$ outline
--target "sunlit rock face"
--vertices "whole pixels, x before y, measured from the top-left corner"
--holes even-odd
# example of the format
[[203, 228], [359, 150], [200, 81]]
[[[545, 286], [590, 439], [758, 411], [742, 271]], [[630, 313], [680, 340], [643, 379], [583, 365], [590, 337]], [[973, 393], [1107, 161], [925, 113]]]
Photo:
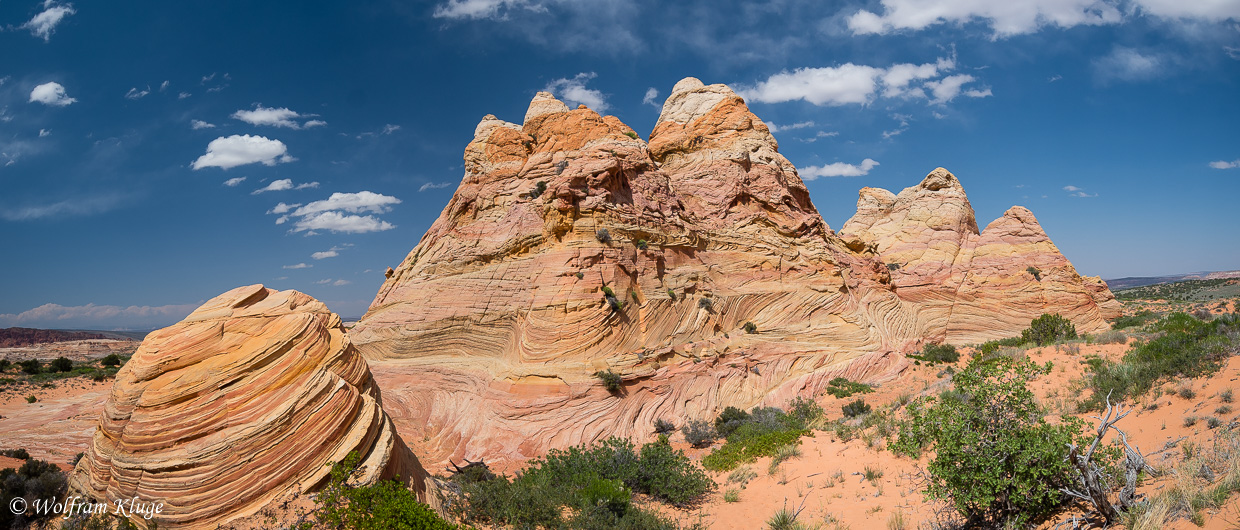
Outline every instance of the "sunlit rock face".
[[1082, 277], [1055, 246], [1030, 211], [1017, 205], [979, 232], [973, 210], [957, 177], [940, 167], [926, 176], [921, 183], [894, 195], [883, 189], [864, 188], [859, 195], [857, 214], [842, 227], [840, 237], [874, 249], [891, 270], [892, 281], [901, 299], [916, 304], [921, 331], [926, 338], [962, 344], [1012, 336], [1042, 313], [1058, 313], [1072, 320], [1080, 332], [1094, 332], [1109, 329], [1105, 319], [1118, 317], [1120, 305], [1100, 278]]
[[[929, 295], [893, 282], [883, 249], [867, 231], [889, 216], [897, 197], [875, 189], [866, 206], [871, 222], [848, 238], [838, 237], [820, 217], [793, 165], [781, 155], [769, 129], [730, 88], [689, 78], [676, 83], [648, 142], [621, 121], [583, 107], [571, 109], [547, 93], [536, 94], [521, 125], [486, 115], [465, 151], [465, 176], [446, 208], [412, 251], [387, 278], [363, 319], [349, 332], [384, 391], [384, 405], [399, 430], [429, 462], [486, 458], [488, 462], [521, 460], [561, 447], [617, 436], [648, 439], [656, 418], [681, 423], [713, 416], [725, 406], [784, 405], [791, 397], [815, 395], [836, 375], [878, 382], [906, 366], [903, 353], [919, 347], [926, 336], [946, 337], [950, 320]], [[910, 231], [904, 253], [947, 262], [913, 267], [911, 274], [952, 279], [957, 254], [978, 231], [961, 188], [957, 197], [942, 197], [956, 217], [938, 220], [934, 249], [914, 252], [912, 246], [927, 244]], [[623, 376], [619, 392], [608, 392], [594, 374], [605, 369]], [[1019, 329], [1012, 318], [993, 324], [1006, 336]], [[757, 333], [741, 329], [751, 321]]]
[[234, 289], [205, 303], [180, 323], [151, 333], [118, 375], [90, 447], [70, 477], [71, 488], [97, 500], [138, 499], [143, 503], [163, 502], [162, 512], [154, 517], [160, 527], [209, 528], [252, 514], [290, 493], [311, 491], [322, 484], [333, 462], [342, 461], [349, 452], [357, 451], [362, 459], [360, 484], [398, 476], [427, 500], [426, 474], [381, 408], [380, 394], [363, 359], [349, 341], [339, 318], [316, 299], [296, 291], [277, 291], [254, 285]]

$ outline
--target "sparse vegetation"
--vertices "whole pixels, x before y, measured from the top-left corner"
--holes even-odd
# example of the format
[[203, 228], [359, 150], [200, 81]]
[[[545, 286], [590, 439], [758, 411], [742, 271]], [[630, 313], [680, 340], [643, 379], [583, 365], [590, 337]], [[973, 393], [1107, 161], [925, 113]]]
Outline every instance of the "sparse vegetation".
[[535, 186], [528, 194], [528, 198], [532, 200], [537, 198], [543, 195], [547, 189], [547, 183], [544, 181], [538, 181]]
[[750, 321], [745, 323], [743, 327], [744, 331], [749, 334], [753, 334], [757, 333], [758, 329], [754, 323]]
[[597, 230], [595, 235], [597, 240], [602, 243], [606, 244], [611, 243], [612, 239], [610, 233], [606, 228]]
[[356, 452], [351, 452], [344, 461], [333, 464], [327, 483], [316, 497], [315, 517], [320, 527], [335, 529], [368, 530], [408, 529], [447, 530], [458, 528], [443, 519], [427, 505], [418, 502], [416, 495], [406, 486], [395, 480], [385, 480], [369, 486], [354, 486], [349, 484], [350, 479], [358, 470], [360, 458]]
[[864, 400], [860, 398], [843, 406], [842, 409], [844, 416], [851, 418], [871, 413], [872, 407], [864, 401]]
[[119, 355], [114, 353], [106, 356], [101, 359], [100, 364], [106, 367], [118, 367], [122, 365], [122, 361]]
[[624, 134], [629, 137], [633, 139], [638, 139], [638, 134], [635, 132], [631, 130], [627, 131], [624, 131]]
[[928, 343], [924, 345], [921, 355], [910, 355], [909, 357], [922, 361], [932, 363], [956, 363], [959, 359], [959, 353], [953, 345], [947, 344], [934, 344]]
[[67, 489], [67, 480], [65, 474], [55, 464], [31, 458], [27, 455], [26, 461], [17, 469], [7, 468], [0, 470], [0, 524], [0, 528], [38, 528], [38, 520], [56, 516], [51, 513], [39, 513], [30, 508], [20, 515], [10, 508], [13, 500], [20, 497], [26, 499], [28, 504], [35, 499], [54, 500], [63, 499]]
[[1157, 320], [1157, 315], [1150, 311], [1146, 310], [1142, 310], [1132, 315], [1125, 315], [1118, 318], [1112, 323], [1112, 330], [1120, 330], [1133, 327], [1142, 326], [1151, 321]]
[[708, 422], [701, 420], [692, 420], [684, 424], [681, 429], [687, 443], [696, 448], [705, 447], [713, 443], [717, 437], [717, 433]]
[[599, 371], [594, 374], [602, 383], [604, 387], [610, 392], [618, 392], [621, 388], [623, 380], [622, 376], [610, 370]]
[[737, 488], [730, 488], [725, 491], [723, 498], [725, 502], [732, 503], [739, 502], [740, 498], [740, 490]]
[[864, 383], [854, 382], [842, 377], [835, 377], [828, 384], [827, 393], [838, 398], [846, 398], [856, 394], [868, 393], [873, 392], [873, 387]]
[[641, 250], [646, 250], [648, 247], [648, 242], [644, 239], [637, 239], [634, 243], [635, 247]]
[[69, 372], [73, 370], [73, 362], [69, 359], [62, 356], [57, 358], [49, 363], [49, 370], [57, 372]]
[[33, 395], [29, 395], [25, 398], [27, 402], [32, 404], [38, 401], [37, 397]]
[[669, 297], [672, 301], [676, 301], [677, 300], [677, 296], [676, 292], [672, 289], [668, 287], [667, 292], [667, 293]]
[[712, 298], [704, 297], [698, 300], [698, 307], [705, 310], [709, 311], [713, 310], [713, 305]]
[[1041, 278], [1041, 271], [1037, 267], [1030, 266], [1025, 270], [1034, 277], [1036, 281], [1040, 282]]
[[42, 373], [41, 364], [38, 360], [30, 359], [19, 363], [20, 366], [23, 373], [31, 375], [36, 375]]
[[658, 434], [669, 434], [675, 432], [676, 428], [672, 423], [663, 419], [657, 419], [654, 424], [654, 432]]
[[[781, 447], [794, 446], [799, 443], [800, 437], [808, 433], [808, 426], [822, 416], [821, 408], [809, 400], [799, 399], [792, 402], [789, 414], [775, 407], [757, 407], [748, 412], [732, 407], [726, 408], [715, 421], [716, 430], [727, 439], [724, 445], [702, 459], [702, 464], [707, 470], [726, 471], [764, 456], [775, 456]], [[782, 451], [797, 451], [791, 448]]]

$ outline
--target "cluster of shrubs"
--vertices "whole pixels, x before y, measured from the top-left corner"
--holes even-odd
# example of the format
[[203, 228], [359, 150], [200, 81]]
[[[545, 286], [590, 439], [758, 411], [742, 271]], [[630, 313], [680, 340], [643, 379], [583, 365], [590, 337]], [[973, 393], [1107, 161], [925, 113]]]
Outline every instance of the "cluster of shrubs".
[[[122, 358], [116, 354], [111, 354], [99, 360], [100, 366], [96, 368], [88, 363], [75, 363], [70, 359], [63, 357], [59, 357], [45, 364], [35, 359], [24, 360], [15, 363], [6, 359], [0, 359], [0, 373], [5, 373], [15, 366], [24, 375], [35, 381], [44, 381], [77, 376], [89, 376], [98, 381], [102, 381], [115, 373], [115, 368], [123, 364]], [[2, 378], [0, 383], [11, 383], [17, 380], [10, 378]]]
[[333, 464], [327, 483], [315, 496], [314, 522], [304, 521], [292, 526], [299, 530], [309, 530], [313, 528], [364, 530], [414, 529], [421, 530], [452, 530], [458, 528], [441, 517], [428, 506], [418, 501], [416, 495], [407, 487], [396, 480], [384, 480], [368, 486], [353, 486], [348, 481], [358, 469], [360, 460], [358, 452], [349, 452], [344, 461]]
[[959, 353], [953, 345], [949, 344], [934, 344], [928, 343], [924, 345], [921, 355], [909, 355], [908, 357], [931, 364], [942, 363], [956, 363], [959, 359]]
[[565, 450], [552, 450], [546, 457], [531, 461], [524, 472], [514, 477], [494, 476], [487, 473], [460, 474], [455, 479], [461, 494], [451, 508], [462, 522], [470, 525], [521, 528], [582, 528], [675, 529], [675, 523], [632, 503], [633, 493], [644, 494], [656, 500], [678, 506], [692, 506], [715, 488], [715, 483], [681, 451], [674, 450], [663, 436], [658, 441], [636, 448], [626, 439], [612, 438], [592, 447], [576, 447]]
[[1031, 322], [1030, 327], [1022, 331], [1021, 338], [1023, 342], [1032, 343], [1038, 346], [1044, 346], [1065, 340], [1077, 339], [1075, 327], [1069, 320], [1057, 314], [1043, 314]]
[[40, 514], [32, 509], [20, 514], [9, 509], [14, 499], [25, 498], [28, 506], [32, 506], [35, 499], [49, 500], [54, 499], [63, 499], [67, 489], [67, 478], [55, 464], [33, 458], [23, 449], [4, 451], [3, 455], [26, 460], [18, 469], [8, 468], [0, 470], [0, 506], [0, 528], [22, 528], [35, 527], [37, 520], [54, 516], [54, 514]]
[[[810, 425], [823, 416], [823, 409], [812, 400], [798, 398], [790, 404], [788, 412], [775, 407], [757, 407], [748, 412], [732, 407], [726, 408], [713, 422], [714, 434], [725, 439], [723, 446], [704, 457], [701, 464], [707, 469], [714, 471], [725, 471], [733, 469], [742, 464], [752, 462], [759, 457], [774, 456], [780, 448], [798, 444], [801, 436], [809, 434]], [[690, 433], [686, 431], [686, 439]]]
[[610, 370], [606, 370], [604, 371], [599, 371], [594, 374], [602, 383], [607, 390], [611, 392], [618, 392], [621, 388], [623, 380], [622, 376]]
[[829, 381], [826, 391], [829, 394], [838, 398], [845, 398], [850, 397], [855, 394], [873, 392], [873, 387], [867, 384], [851, 381], [842, 377], [837, 377]]
[[1093, 394], [1080, 405], [1083, 410], [1098, 410], [1102, 408], [1107, 395], [1115, 402], [1139, 396], [1150, 390], [1157, 382], [1167, 378], [1204, 376], [1216, 372], [1228, 357], [1240, 350], [1240, 315], [1223, 315], [1206, 322], [1185, 313], [1177, 312], [1147, 326], [1147, 330], [1157, 335], [1146, 342], [1136, 344], [1117, 362], [1094, 357], [1087, 360], [1089, 373], [1087, 379]]
[[1143, 326], [1152, 321], [1157, 320], [1157, 315], [1151, 311], [1147, 310], [1143, 310], [1131, 315], [1124, 315], [1114, 320], [1112, 327], [1113, 330], [1120, 330], [1133, 327]]

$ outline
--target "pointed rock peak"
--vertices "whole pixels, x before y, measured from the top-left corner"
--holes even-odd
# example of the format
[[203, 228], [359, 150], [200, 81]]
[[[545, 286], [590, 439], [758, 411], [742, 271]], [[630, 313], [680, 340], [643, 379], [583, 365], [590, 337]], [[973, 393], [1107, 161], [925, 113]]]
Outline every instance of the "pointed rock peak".
[[675, 85], [671, 94], [665, 102], [660, 116], [656, 124], [670, 121], [683, 124], [689, 123], [708, 114], [716, 105], [728, 98], [740, 98], [735, 92], [724, 84], [705, 85], [698, 79], [690, 77], [682, 80]]
[[987, 239], [996, 238], [1001, 239], [1006, 236], [1032, 237], [1036, 240], [1050, 240], [1048, 236], [1032, 212], [1023, 206], [1013, 206], [1006, 211], [1003, 216], [991, 222], [982, 233]]
[[475, 141], [485, 138], [486, 135], [497, 127], [502, 127], [516, 130], [520, 130], [519, 126], [510, 122], [505, 121], [498, 119], [494, 114], [488, 114], [482, 118], [475, 130]]
[[570, 110], [566, 105], [549, 92], [543, 92], [539, 91], [534, 97], [529, 106], [524, 118], [524, 123], [529, 123], [533, 118], [547, 114], [567, 112]]
[[957, 188], [962, 190], [962, 187], [957, 178], [950, 172], [944, 168], [939, 167], [928, 174], [919, 185], [920, 188], [932, 191], [938, 191], [945, 188]]
[[1004, 213], [1004, 217], [1012, 218], [1018, 220], [1024, 224], [1029, 224], [1038, 225], [1039, 223], [1033, 213], [1023, 206], [1016, 205], [1011, 207]]

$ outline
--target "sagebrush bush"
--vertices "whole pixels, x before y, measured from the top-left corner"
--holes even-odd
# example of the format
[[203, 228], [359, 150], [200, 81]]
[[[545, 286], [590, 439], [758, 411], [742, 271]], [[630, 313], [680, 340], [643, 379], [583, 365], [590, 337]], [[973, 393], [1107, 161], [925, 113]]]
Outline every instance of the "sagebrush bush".
[[758, 329], [756, 325], [752, 322], [746, 322], [743, 327], [743, 329], [746, 333], [751, 334], [757, 333]]
[[69, 372], [73, 370], [73, 363], [70, 359], [63, 357], [59, 357], [49, 363], [49, 370], [56, 372]]
[[119, 355], [113, 353], [106, 356], [102, 358], [100, 362], [102, 366], [119, 366], [123, 363]]
[[701, 420], [692, 420], [685, 423], [681, 428], [682, 433], [687, 443], [696, 448], [704, 447], [713, 443], [717, 437], [716, 431], [708, 422]]
[[675, 431], [676, 427], [670, 422], [663, 419], [657, 419], [654, 424], [654, 432], [660, 434], [669, 434]]
[[928, 343], [924, 345], [920, 360], [927, 361], [933, 363], [956, 363], [959, 359], [959, 354], [954, 346], [950, 344], [932, 344]]
[[39, 520], [55, 516], [50, 513], [38, 513], [33, 509], [29, 509], [19, 515], [10, 509], [13, 500], [20, 497], [26, 499], [28, 507], [33, 507], [32, 501], [36, 499], [51, 500], [63, 499], [67, 489], [67, 478], [59, 467], [52, 463], [31, 458], [27, 456], [26, 461], [18, 469], [8, 468], [0, 470], [0, 524], [0, 528], [38, 528]]
[[596, 231], [596, 238], [599, 242], [604, 243], [611, 243], [612, 239], [608, 230], [606, 229], [600, 229]]
[[594, 374], [602, 383], [604, 387], [611, 392], [616, 392], [620, 390], [622, 385], [623, 380], [622, 376], [610, 370], [603, 371], [599, 371]]
[[458, 527], [443, 519], [427, 505], [421, 503], [410, 489], [396, 480], [384, 480], [369, 486], [354, 486], [349, 484], [349, 479], [358, 469], [360, 458], [355, 450], [341, 462], [333, 464], [327, 483], [316, 496], [314, 515], [321, 527], [336, 529], [365, 530], [450, 530]]
[[1031, 321], [1030, 327], [1022, 332], [1022, 338], [1024, 342], [1030, 342], [1040, 346], [1045, 346], [1063, 340], [1069, 340], [1077, 338], [1075, 327], [1069, 320], [1057, 314], [1044, 314]]
[[838, 398], [846, 398], [859, 393], [868, 393], [873, 392], [873, 388], [869, 385], [857, 382], [854, 382], [842, 377], [837, 377], [829, 381], [826, 391], [829, 394]]
[[955, 390], [940, 397], [915, 399], [906, 409], [908, 418], [899, 425], [899, 434], [891, 447], [894, 452], [915, 458], [925, 449], [934, 453], [927, 470], [929, 480], [924, 492], [929, 499], [948, 501], [967, 520], [995, 526], [1010, 525], [1022, 527], [1053, 512], [1061, 505], [1062, 495], [1059, 489], [1071, 483], [1073, 474], [1065, 455], [1068, 442], [1081, 443], [1082, 420], [1065, 416], [1059, 424], [1051, 425], [1045, 421], [1027, 381], [1050, 370], [1027, 359], [998, 358], [990, 362], [974, 364], [954, 377]]
[[37, 360], [32, 359], [19, 362], [22, 372], [31, 375], [36, 375], [41, 373], [41, 363]]
[[994, 353], [998, 351], [1002, 348], [1011, 348], [1018, 347], [1024, 344], [1025, 340], [1020, 337], [1013, 337], [1009, 338], [989, 341], [983, 343], [977, 347], [975, 356], [986, 356]]
[[870, 413], [873, 408], [868, 404], [864, 400], [860, 398], [843, 406], [842, 409], [844, 416], [851, 418]]

